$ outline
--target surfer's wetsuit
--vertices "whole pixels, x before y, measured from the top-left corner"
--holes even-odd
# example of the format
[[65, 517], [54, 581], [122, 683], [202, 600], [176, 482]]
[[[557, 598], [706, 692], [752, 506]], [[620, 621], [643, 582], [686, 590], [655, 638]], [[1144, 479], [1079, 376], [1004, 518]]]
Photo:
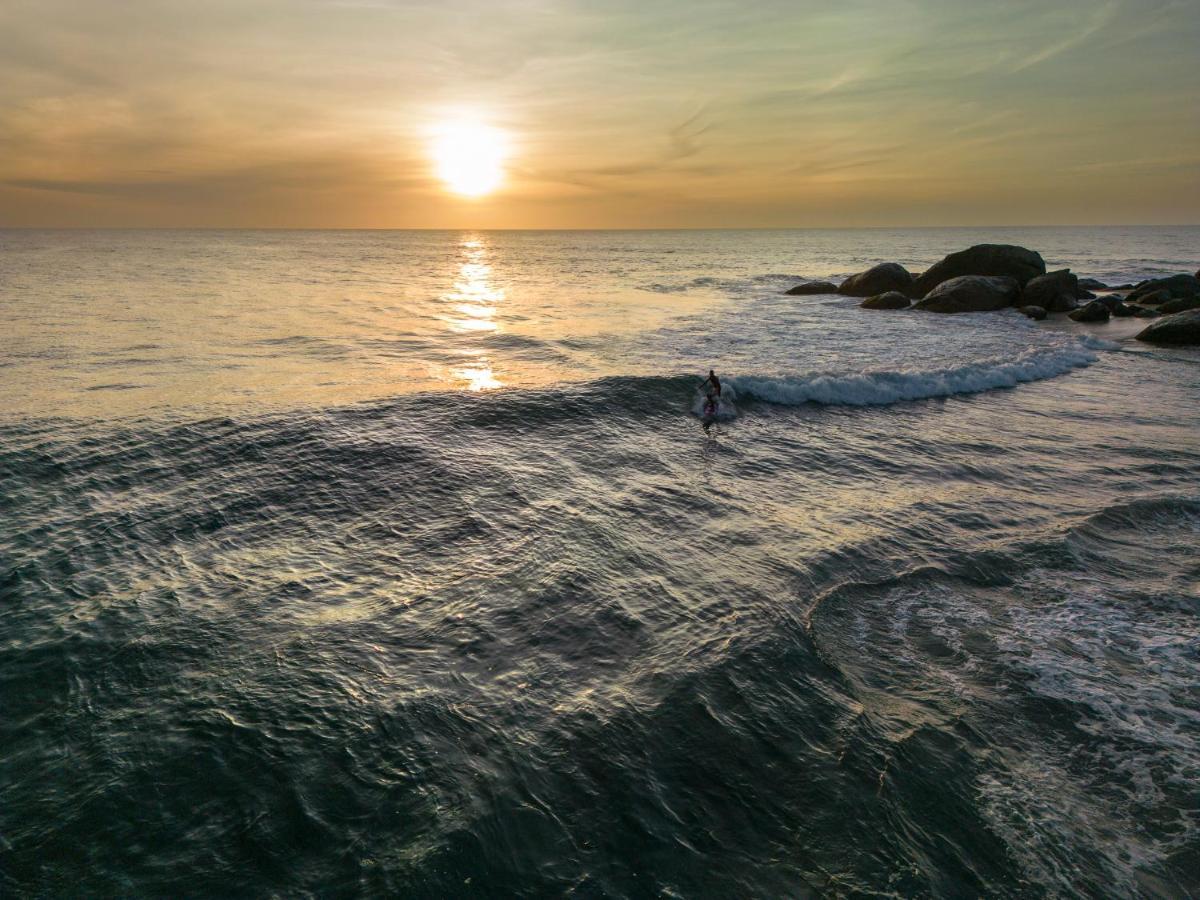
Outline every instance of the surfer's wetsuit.
[[710, 369], [710, 372], [704, 383], [711, 383], [715, 391], [717, 397], [721, 397], [721, 385], [719, 380], [714, 371]]

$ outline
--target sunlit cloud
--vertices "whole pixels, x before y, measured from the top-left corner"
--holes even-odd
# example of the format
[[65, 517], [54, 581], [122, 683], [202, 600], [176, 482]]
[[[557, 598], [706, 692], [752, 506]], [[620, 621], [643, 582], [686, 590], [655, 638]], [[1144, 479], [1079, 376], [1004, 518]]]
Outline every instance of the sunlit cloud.
[[[447, 227], [567, 227], [1196, 221], [1200, 191], [1187, 164], [1154, 168], [1153, 159], [1200, 144], [1200, 119], [1187, 114], [1200, 102], [1200, 6], [1177, 0], [963, 3], [956, 0], [801, 0], [634, 3], [630, 0], [447, 0], [438, 4], [374, 0], [217, 0], [203, 4], [46, 0], [0, 6], [0, 224]], [[1172, 148], [1148, 149], [1147, 139], [1169, 140]]]

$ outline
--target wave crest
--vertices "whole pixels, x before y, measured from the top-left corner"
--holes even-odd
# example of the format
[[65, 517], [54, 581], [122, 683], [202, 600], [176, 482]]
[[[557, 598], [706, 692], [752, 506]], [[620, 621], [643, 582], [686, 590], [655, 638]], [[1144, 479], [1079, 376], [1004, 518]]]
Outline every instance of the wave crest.
[[987, 391], [1054, 377], [1095, 362], [1098, 357], [1096, 351], [1081, 343], [1066, 347], [1027, 351], [1009, 360], [995, 359], [968, 363], [960, 366], [929, 370], [878, 371], [847, 374], [771, 377], [738, 376], [729, 380], [740, 395], [769, 403], [788, 406], [815, 403], [827, 405], [885, 405], [897, 402]]

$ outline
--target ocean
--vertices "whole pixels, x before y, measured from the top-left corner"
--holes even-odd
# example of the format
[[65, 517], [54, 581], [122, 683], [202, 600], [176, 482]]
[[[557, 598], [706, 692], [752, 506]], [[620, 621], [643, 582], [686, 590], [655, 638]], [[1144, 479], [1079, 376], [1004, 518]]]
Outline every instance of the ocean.
[[[1013, 310], [965, 315], [860, 310], [853, 298], [784, 295], [798, 280], [841, 277], [885, 260], [919, 271], [947, 253], [984, 241], [1021, 244], [1080, 274], [1113, 284], [1197, 269], [1200, 228], [545, 232], [0, 231], [0, 892], [7, 896], [438, 897], [1200, 896], [1200, 350], [1136, 343], [1142, 320], [1032, 323]], [[700, 381], [712, 367], [725, 384], [726, 414], [706, 428], [697, 417]]]

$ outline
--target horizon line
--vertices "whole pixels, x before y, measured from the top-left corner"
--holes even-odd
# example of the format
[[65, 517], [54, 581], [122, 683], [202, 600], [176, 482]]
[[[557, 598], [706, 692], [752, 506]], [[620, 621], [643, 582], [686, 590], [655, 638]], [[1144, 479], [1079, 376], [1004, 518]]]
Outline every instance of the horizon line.
[[975, 225], [970, 224], [908, 225], [702, 226], [624, 227], [423, 227], [407, 226], [385, 227], [349, 226], [229, 226], [199, 225], [195, 226], [115, 225], [92, 226], [88, 225], [0, 225], [0, 231], [163, 231], [247, 231], [323, 232], [500, 232], [546, 233], [551, 232], [651, 232], [682, 231], [705, 232], [730, 231], [836, 231], [976, 229], [1153, 228], [1200, 228], [1200, 222], [1190, 223], [1103, 223], [1007, 224]]

